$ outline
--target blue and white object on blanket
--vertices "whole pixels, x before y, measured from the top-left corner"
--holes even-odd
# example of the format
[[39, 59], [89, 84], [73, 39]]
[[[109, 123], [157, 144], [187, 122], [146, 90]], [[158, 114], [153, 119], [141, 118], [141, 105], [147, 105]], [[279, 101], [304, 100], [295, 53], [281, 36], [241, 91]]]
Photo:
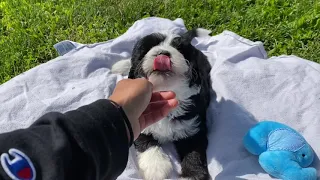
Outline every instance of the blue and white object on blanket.
[[261, 166], [266, 172], [275, 177], [280, 178], [284, 180], [316, 180], [317, 173], [316, 169], [310, 166], [314, 159], [314, 153], [310, 145], [306, 141], [298, 132], [291, 128], [283, 124], [277, 122], [269, 121], [264, 121], [259, 123], [250, 129], [244, 137], [243, 142], [246, 149], [251, 153], [255, 155], [259, 155], [259, 162]]
[[[270, 180], [274, 179], [262, 169], [256, 158], [249, 153], [243, 146], [242, 140], [247, 131], [261, 119], [274, 119], [291, 127], [298, 130], [313, 148], [315, 152], [314, 166], [319, 172], [320, 166], [318, 156], [320, 156], [320, 64], [294, 56], [268, 57], [261, 42], [253, 42], [229, 31], [213, 32], [214, 36], [195, 38], [192, 44], [206, 55], [212, 67], [211, 73], [212, 87], [217, 97], [212, 98], [207, 114], [209, 132], [208, 136], [209, 142], [207, 152], [208, 171], [214, 180], [236, 180], [240, 179], [257, 180]], [[63, 41], [54, 46], [59, 50], [60, 56], [36, 67], [14, 78], [0, 86], [0, 133], [20, 128], [25, 128], [46, 112], [55, 111], [64, 112], [109, 96], [118, 81], [126, 77], [110, 74], [110, 67], [117, 61], [130, 58], [132, 49], [137, 40], [148, 34], [161, 31], [185, 32], [186, 28], [182, 19], [171, 20], [153, 17], [136, 21], [124, 34], [112, 40], [94, 44], [81, 44], [70, 41]], [[131, 147], [127, 167], [118, 180], [132, 180], [141, 179], [136, 163], [136, 151]], [[170, 144], [163, 147], [172, 160], [176, 171], [180, 172], [179, 160]], [[177, 179], [176, 174], [171, 174], [170, 179]]]

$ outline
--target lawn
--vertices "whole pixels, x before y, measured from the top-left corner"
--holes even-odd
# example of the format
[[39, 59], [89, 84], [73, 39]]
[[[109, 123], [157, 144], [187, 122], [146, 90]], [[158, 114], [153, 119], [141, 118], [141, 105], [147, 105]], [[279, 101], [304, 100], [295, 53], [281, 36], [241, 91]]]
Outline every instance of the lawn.
[[0, 84], [21, 73], [39, 64], [47, 61], [58, 56], [52, 46], [57, 42], [67, 39], [83, 43], [92, 43], [99, 42], [114, 38], [125, 32], [136, 20], [151, 16], [156, 16], [174, 19], [179, 17], [184, 19], [187, 27], [202, 27], [212, 30], [214, 35], [228, 29], [254, 41], [263, 41], [270, 57], [283, 54], [293, 54], [320, 63], [320, 0], [192, 0], [66, 0], [0, 0]]

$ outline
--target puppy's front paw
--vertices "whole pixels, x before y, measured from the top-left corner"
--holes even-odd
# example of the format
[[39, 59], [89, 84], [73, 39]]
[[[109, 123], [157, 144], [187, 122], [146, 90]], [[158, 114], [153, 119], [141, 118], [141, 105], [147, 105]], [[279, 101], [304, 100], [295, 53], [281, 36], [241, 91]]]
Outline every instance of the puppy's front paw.
[[167, 154], [164, 153], [161, 147], [155, 146], [151, 147], [138, 155], [138, 163], [140, 170], [140, 172], [145, 180], [162, 180], [168, 177], [173, 168], [169, 158]]

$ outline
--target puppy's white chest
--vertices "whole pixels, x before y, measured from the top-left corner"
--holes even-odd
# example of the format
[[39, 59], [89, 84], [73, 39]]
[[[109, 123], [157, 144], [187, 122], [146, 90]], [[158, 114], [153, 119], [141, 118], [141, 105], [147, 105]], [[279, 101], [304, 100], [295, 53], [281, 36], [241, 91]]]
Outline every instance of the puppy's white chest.
[[150, 126], [143, 131], [144, 134], [152, 134], [155, 139], [161, 143], [178, 140], [196, 134], [199, 130], [198, 126], [199, 124], [198, 120], [198, 116], [193, 117], [190, 119], [178, 120], [174, 120], [174, 118], [185, 114], [188, 107], [193, 103], [190, 98], [191, 96], [199, 93], [200, 87], [197, 86], [189, 87], [187, 80], [182, 77], [178, 76], [172, 77], [168, 79], [163, 79], [158, 76], [151, 76], [149, 81], [153, 83], [154, 87], [154, 91], [174, 91], [179, 102], [178, 107], [171, 111], [169, 115], [165, 118], [154, 124]]
[[167, 117], [152, 125], [145, 129], [142, 133], [147, 134], [152, 134], [155, 139], [162, 143], [179, 140], [195, 134], [199, 131], [198, 125], [200, 124], [197, 121], [198, 116], [197, 116], [193, 118], [188, 120], [174, 120], [167, 118]]

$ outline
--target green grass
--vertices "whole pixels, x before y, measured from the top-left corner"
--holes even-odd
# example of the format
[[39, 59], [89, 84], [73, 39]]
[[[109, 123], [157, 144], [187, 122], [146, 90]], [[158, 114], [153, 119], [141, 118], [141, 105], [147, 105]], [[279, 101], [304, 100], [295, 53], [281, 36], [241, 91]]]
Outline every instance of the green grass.
[[315, 61], [320, 63], [320, 0], [197, 0], [142, 0], [16, 0], [0, 0], [0, 84], [21, 73], [39, 64], [47, 61], [58, 56], [52, 46], [57, 42], [67, 39], [83, 43], [94, 43], [114, 38], [125, 32], [136, 20], [151, 16], [156, 16], [174, 19], [179, 17], [184, 19], [188, 28], [203, 27], [212, 30], [215, 35], [227, 29], [254, 41], [258, 40], [264, 42], [267, 51], [270, 56], [285, 54], [292, 54]]

